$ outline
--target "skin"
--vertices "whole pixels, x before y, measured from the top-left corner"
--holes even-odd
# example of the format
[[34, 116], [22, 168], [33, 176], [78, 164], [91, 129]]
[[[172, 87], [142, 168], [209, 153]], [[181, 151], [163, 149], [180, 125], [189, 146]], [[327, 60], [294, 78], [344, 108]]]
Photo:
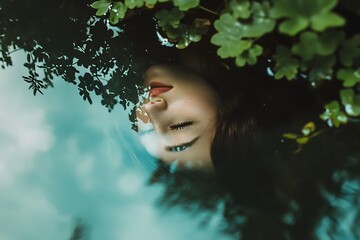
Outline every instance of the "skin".
[[167, 163], [183, 167], [187, 167], [195, 169], [206, 169], [211, 170], [213, 168], [210, 155], [210, 146], [215, 131], [215, 127], [219, 105], [219, 97], [213, 88], [208, 84], [206, 80], [194, 74], [171, 65], [157, 65], [151, 67], [146, 71], [144, 81], [144, 86], [149, 88], [155, 81], [172, 87], [171, 89], [160, 93], [150, 90], [150, 98], [146, 99], [137, 112], [137, 122], [139, 130], [140, 141], [149, 153]]

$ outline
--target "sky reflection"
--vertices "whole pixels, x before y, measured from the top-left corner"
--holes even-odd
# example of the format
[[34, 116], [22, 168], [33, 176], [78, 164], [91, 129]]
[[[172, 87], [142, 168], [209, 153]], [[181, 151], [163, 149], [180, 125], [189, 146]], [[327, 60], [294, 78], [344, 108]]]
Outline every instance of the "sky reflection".
[[[44, 91], [44, 95], [33, 96], [22, 79], [27, 70], [16, 62], [24, 62], [24, 53], [18, 52], [13, 55], [15, 66], [0, 71], [0, 190], [0, 240], [45, 239], [69, 239], [77, 220], [81, 221], [88, 231], [88, 239], [144, 239], [153, 240], [172, 239], [232, 239], [217, 232], [219, 221], [213, 221], [207, 226], [199, 227], [200, 217], [191, 216], [180, 209], [175, 209], [164, 212], [159, 210], [154, 203], [156, 199], [164, 190], [160, 185], [148, 187], [146, 183], [151, 173], [152, 160], [139, 144], [136, 134], [131, 128], [127, 113], [118, 108], [110, 114], [97, 100], [91, 105], [79, 98], [77, 89], [62, 80], [54, 81], [56, 87]], [[149, 158], [147, 164], [139, 159]]]

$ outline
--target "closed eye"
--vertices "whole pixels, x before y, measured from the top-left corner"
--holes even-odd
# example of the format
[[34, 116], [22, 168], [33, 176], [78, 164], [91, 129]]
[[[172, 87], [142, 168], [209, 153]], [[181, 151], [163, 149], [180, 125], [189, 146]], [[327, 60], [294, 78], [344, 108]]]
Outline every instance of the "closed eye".
[[183, 122], [182, 122], [172, 125], [169, 127], [171, 131], [172, 130], [179, 130], [183, 129], [192, 125], [194, 123], [191, 121], [185, 121]]

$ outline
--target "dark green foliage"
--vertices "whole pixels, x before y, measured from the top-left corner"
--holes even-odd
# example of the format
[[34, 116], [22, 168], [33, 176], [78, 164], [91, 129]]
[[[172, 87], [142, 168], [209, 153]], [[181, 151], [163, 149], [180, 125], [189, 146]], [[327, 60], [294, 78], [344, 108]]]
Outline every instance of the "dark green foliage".
[[[276, 79], [285, 78], [289, 80], [296, 79], [300, 73], [306, 76], [310, 84], [315, 87], [321, 86], [323, 81], [343, 81], [343, 86], [352, 88], [357, 93], [356, 86], [359, 82], [358, 71], [360, 54], [359, 47], [360, 39], [353, 26], [359, 18], [360, 6], [355, 0], [340, 1], [336, 0], [304, 0], [300, 1], [286, 0], [258, 0], [254, 1], [242, 0], [218, 1], [209, 7], [207, 2], [194, 0], [178, 1], [166, 1], [165, 6], [159, 1], [155, 1], [151, 4], [141, 0], [135, 1], [102, 0], [93, 3], [92, 7], [97, 9], [96, 15], [104, 15], [104, 8], [111, 12], [118, 4], [126, 6], [121, 11], [121, 18], [126, 17], [126, 8], [133, 9], [144, 9], [149, 8], [159, 9], [155, 15], [162, 30], [173, 43], [179, 48], [184, 48], [193, 42], [201, 41], [203, 35], [209, 35], [211, 43], [219, 47], [217, 52], [220, 58], [234, 58], [235, 64], [239, 67], [256, 64], [259, 57], [267, 57], [273, 60], [275, 65], [273, 70]], [[206, 25], [200, 32], [199, 27], [192, 28], [191, 21], [197, 18], [202, 18]], [[339, 126], [338, 122], [333, 124], [330, 117], [329, 125], [334, 126]], [[325, 107], [326, 111], [331, 111], [335, 109]], [[344, 109], [345, 105], [341, 104], [339, 108]], [[360, 107], [354, 102], [355, 109]], [[110, 12], [110, 21], [114, 23]], [[332, 100], [339, 101], [340, 94], [338, 98]], [[217, 5], [216, 9], [210, 9]], [[346, 121], [340, 121], [341, 125]], [[204, 15], [205, 11], [208, 15]]]

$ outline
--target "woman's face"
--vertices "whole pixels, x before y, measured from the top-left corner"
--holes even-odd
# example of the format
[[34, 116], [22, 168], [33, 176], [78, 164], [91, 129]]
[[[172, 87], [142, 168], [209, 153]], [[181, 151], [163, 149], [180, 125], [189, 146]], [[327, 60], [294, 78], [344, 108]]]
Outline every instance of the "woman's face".
[[142, 143], [149, 153], [167, 163], [173, 163], [181, 166], [194, 168], [209, 169], [213, 168], [210, 156], [210, 146], [215, 130], [215, 126], [219, 104], [219, 97], [212, 87], [202, 78], [190, 72], [185, 71], [175, 66], [169, 65], [157, 65], [149, 68], [145, 74], [144, 85], [150, 89], [150, 97], [140, 107], [137, 112], [137, 121], [141, 143]]

